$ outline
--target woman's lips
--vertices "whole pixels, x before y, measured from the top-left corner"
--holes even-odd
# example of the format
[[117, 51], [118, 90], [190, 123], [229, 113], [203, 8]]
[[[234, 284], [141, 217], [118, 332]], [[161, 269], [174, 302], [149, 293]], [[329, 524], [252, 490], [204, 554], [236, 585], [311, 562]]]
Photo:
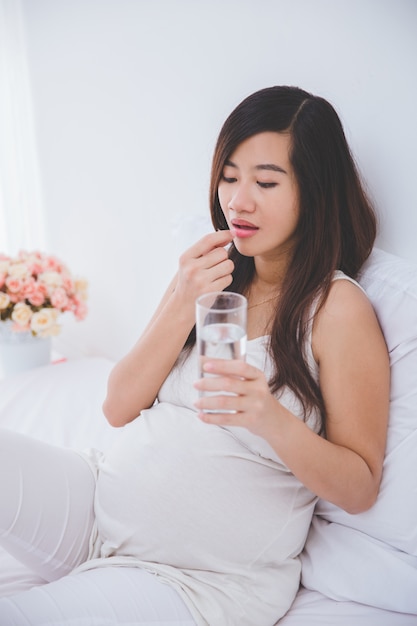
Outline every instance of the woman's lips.
[[232, 229], [236, 237], [241, 238], [245, 238], [253, 236], [259, 229], [258, 227], [251, 223], [245, 220], [233, 220], [231, 224], [232, 225]]

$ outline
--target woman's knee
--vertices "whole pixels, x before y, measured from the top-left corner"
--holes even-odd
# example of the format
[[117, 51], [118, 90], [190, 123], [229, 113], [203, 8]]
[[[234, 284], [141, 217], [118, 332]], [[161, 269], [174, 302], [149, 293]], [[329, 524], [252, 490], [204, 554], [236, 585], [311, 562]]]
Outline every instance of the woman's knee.
[[2, 504], [0, 511], [0, 544], [19, 560], [48, 580], [54, 580], [68, 572], [87, 558], [90, 538], [94, 522], [93, 506], [95, 489], [95, 478], [87, 462], [77, 453], [71, 450], [49, 445], [26, 436], [3, 430], [0, 434], [0, 496]]

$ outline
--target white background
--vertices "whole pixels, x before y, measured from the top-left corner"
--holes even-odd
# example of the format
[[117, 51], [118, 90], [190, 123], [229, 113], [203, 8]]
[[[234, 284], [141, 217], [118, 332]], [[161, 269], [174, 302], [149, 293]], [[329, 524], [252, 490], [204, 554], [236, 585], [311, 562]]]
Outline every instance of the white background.
[[329, 99], [340, 114], [351, 145], [380, 213], [379, 247], [417, 263], [416, 239], [417, 231], [417, 0], [21, 0], [43, 211], [46, 218], [46, 251], [55, 253], [90, 282], [90, 314], [81, 324], [69, 323], [59, 339], [59, 348], [66, 354], [101, 355], [119, 359], [139, 335], [176, 267], [176, 259], [183, 242], [175, 240], [175, 223], [208, 212], [207, 196], [211, 155], [221, 123], [239, 101], [254, 90], [276, 84], [294, 84]]

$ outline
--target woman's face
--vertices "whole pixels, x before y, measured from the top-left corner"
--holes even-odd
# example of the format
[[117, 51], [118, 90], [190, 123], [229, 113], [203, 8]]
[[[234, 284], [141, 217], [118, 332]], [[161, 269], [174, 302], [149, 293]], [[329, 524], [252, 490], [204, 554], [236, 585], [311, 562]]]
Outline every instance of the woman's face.
[[238, 251], [245, 256], [258, 256], [273, 259], [289, 253], [293, 248], [295, 232], [299, 216], [298, 188], [289, 158], [290, 142], [290, 135], [286, 133], [264, 132], [249, 138], [241, 143], [226, 162], [218, 188], [219, 201], [229, 227], [234, 232], [234, 243]]

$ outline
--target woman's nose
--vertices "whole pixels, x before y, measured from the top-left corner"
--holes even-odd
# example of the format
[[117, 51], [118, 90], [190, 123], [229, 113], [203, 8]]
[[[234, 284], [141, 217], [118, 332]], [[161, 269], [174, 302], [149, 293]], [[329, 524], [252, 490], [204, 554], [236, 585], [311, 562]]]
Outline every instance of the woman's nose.
[[228, 205], [230, 209], [238, 213], [243, 212], [252, 212], [255, 208], [255, 204], [254, 199], [252, 195], [248, 186], [243, 184], [241, 184], [236, 186], [233, 194], [230, 200]]

